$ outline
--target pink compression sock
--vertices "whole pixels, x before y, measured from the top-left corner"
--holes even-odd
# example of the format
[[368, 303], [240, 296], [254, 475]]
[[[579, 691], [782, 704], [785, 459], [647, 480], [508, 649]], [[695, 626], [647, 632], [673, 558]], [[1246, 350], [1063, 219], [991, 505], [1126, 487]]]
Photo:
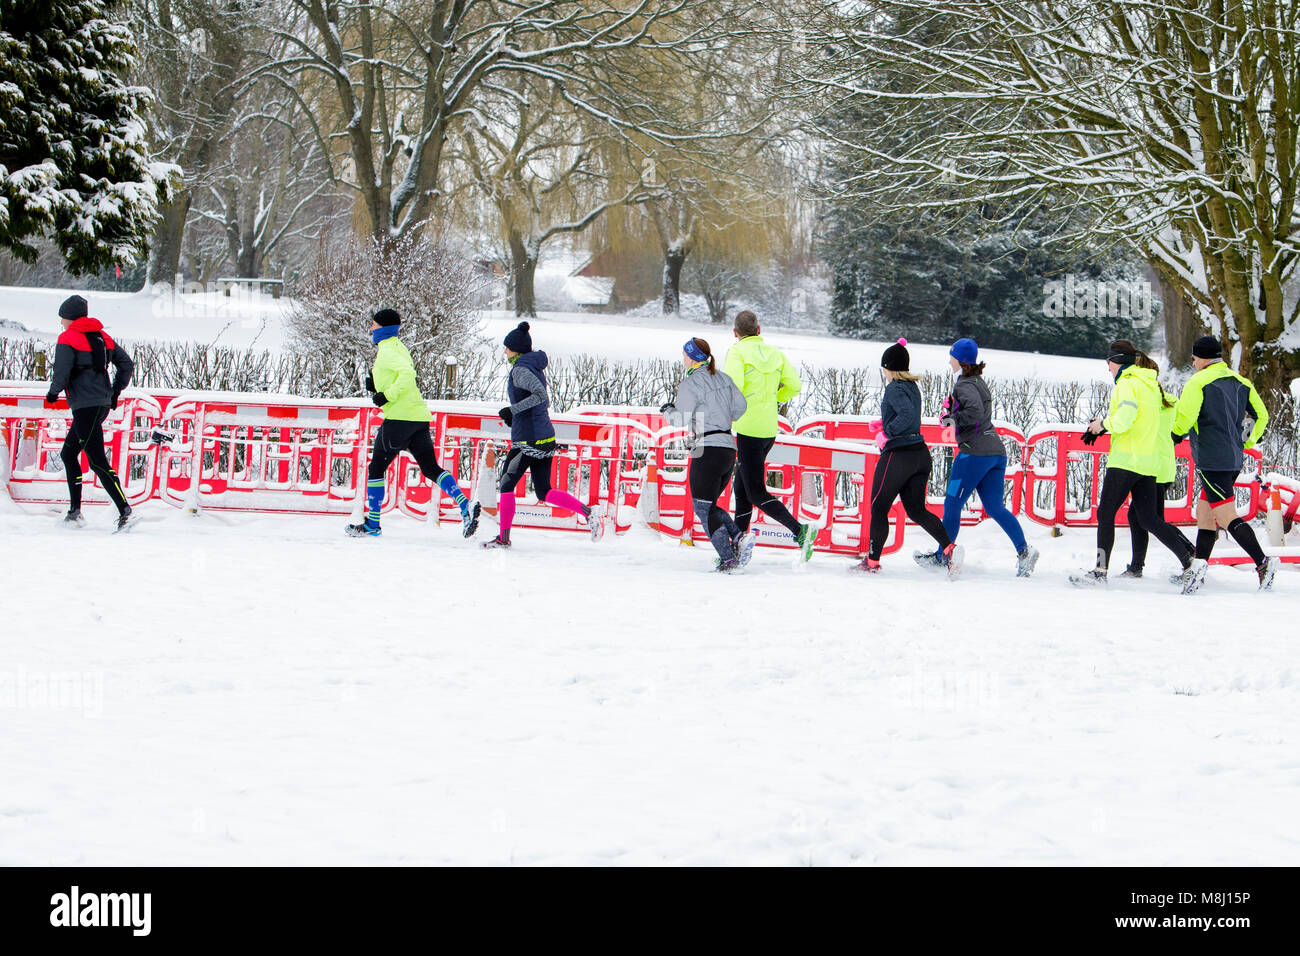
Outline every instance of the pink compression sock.
[[586, 507], [573, 496], [563, 491], [552, 489], [545, 497], [545, 502], [568, 510], [580, 515], [585, 515], [587, 511]]
[[501, 495], [499, 502], [499, 509], [500, 535], [503, 540], [508, 540], [516, 509], [516, 497], [513, 491]]

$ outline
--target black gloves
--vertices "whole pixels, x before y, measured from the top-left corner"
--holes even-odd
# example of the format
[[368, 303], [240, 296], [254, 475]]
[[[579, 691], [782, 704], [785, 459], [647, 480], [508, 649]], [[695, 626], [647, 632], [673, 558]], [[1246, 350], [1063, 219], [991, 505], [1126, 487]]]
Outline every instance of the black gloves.
[[120, 395], [120, 391], [114, 390], [111, 396], [111, 409], [115, 410], [118, 405]]
[[383, 392], [375, 392], [372, 396], [372, 400], [375, 405], [381, 408], [389, 401]]
[[1094, 433], [1086, 430], [1082, 436], [1082, 442], [1086, 445], [1091, 446], [1103, 435], [1107, 433], [1106, 429], [1104, 427], [1100, 433]]
[[511, 426], [513, 421], [513, 414], [510, 407], [507, 406], [498, 411], [499, 416], [507, 426]]
[[55, 404], [58, 400], [58, 393], [51, 391], [45, 397], [45, 402], [49, 404]]
[[374, 383], [373, 374], [367, 373], [365, 380], [365, 387], [367, 391], [373, 392], [377, 391]]
[[1186, 434], [1180, 435], [1171, 432], [1171, 437], [1172, 441], [1175, 446], [1179, 445], [1182, 442], [1187, 439], [1188, 436]]
[[667, 415], [676, 408], [672, 402], [667, 402], [660, 406], [659, 411], [661, 415]]

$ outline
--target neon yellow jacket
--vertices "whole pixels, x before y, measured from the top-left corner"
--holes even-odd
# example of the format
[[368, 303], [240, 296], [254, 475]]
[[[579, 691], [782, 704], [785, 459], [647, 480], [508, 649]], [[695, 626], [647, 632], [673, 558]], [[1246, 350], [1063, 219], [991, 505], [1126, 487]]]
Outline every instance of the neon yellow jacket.
[[[1159, 426], [1156, 438], [1159, 457], [1156, 478], [1157, 483], [1165, 484], [1174, 482], [1177, 470], [1175, 448], [1172, 437], [1176, 413], [1176, 404], [1166, 407], [1162, 400], [1159, 410]], [[1172, 404], [1176, 402], [1176, 396], [1168, 395]]]
[[1111, 448], [1108, 458], [1108, 466], [1154, 477], [1159, 474], [1161, 454], [1157, 439], [1160, 428], [1161, 391], [1155, 371], [1130, 365], [1121, 372], [1112, 391], [1108, 414], [1102, 423], [1111, 436]]
[[1252, 448], [1262, 435], [1268, 423], [1269, 415], [1253, 384], [1222, 362], [1216, 362], [1195, 373], [1186, 385], [1178, 402], [1174, 430], [1178, 435], [1190, 434], [1192, 453], [1197, 469], [1204, 471], [1239, 471], [1243, 464], [1243, 448]]
[[799, 394], [803, 385], [793, 366], [781, 351], [764, 343], [761, 336], [749, 336], [738, 341], [727, 353], [723, 369], [740, 389], [747, 403], [747, 411], [733, 424], [737, 434], [761, 438], [775, 437], [778, 432], [778, 406]]
[[385, 418], [400, 421], [431, 422], [432, 416], [418, 388], [413, 362], [407, 347], [395, 336], [381, 340], [378, 346], [372, 373], [376, 391], [383, 393], [388, 400], [382, 407]]

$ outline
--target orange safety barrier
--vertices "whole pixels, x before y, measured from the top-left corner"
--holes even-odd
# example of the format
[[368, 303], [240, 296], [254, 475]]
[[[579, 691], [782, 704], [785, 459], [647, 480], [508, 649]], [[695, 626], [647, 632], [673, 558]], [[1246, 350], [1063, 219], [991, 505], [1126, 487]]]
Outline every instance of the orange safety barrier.
[[[33, 386], [6, 386], [0, 393], [0, 426], [4, 431], [3, 451], [7, 459], [5, 469], [9, 494], [16, 503], [67, 506], [67, 485], [60, 453], [71, 423], [71, 412], [63, 398], [51, 405], [44, 401], [45, 385]], [[159, 405], [151, 396], [126, 392], [103, 424], [107, 459], [117, 475], [127, 501], [133, 508], [154, 496], [157, 448], [149, 442], [150, 424], [158, 415]], [[110, 503], [97, 477], [82, 454], [83, 506], [94, 506]]]
[[[768, 459], [768, 490], [801, 522], [818, 526], [815, 549], [820, 552], [854, 555], [866, 553], [870, 527], [869, 494], [878, 452], [862, 445], [778, 434]], [[689, 430], [675, 427], [661, 430], [653, 452], [651, 477], [647, 477], [646, 503], [642, 510], [650, 527], [662, 534], [690, 542], [706, 542], [708, 537], [695, 518], [688, 487], [689, 454], [683, 444]], [[792, 534], [756, 508], [751, 525], [760, 546], [796, 548]], [[905, 513], [897, 501], [890, 513], [892, 532], [883, 553], [893, 553], [902, 548]], [[718, 500], [719, 505], [734, 514], [733, 485], [728, 485]], [[781, 485], [771, 485], [772, 475], [780, 475]]]
[[[942, 440], [942, 427], [938, 418], [922, 418], [921, 433], [932, 453], [935, 463], [930, 487], [938, 492], [927, 495], [927, 507], [941, 518], [948, 471], [956, 451], [955, 445]], [[1007, 448], [1007, 460], [1004, 499], [1010, 511], [1017, 515], [1021, 513], [1023, 496], [1023, 458], [1026, 438], [1019, 430], [1005, 423], [995, 422], [995, 427]], [[822, 437], [829, 440], [853, 442], [874, 446], [868, 426], [873, 419], [865, 416], [839, 416], [812, 419], [801, 424], [796, 433], [801, 436]], [[972, 495], [965, 504], [961, 517], [962, 525], [974, 525], [984, 520], [987, 515], [977, 495]]]
[[[1082, 426], [1056, 426], [1034, 432], [1027, 439], [1023, 480], [1024, 511], [1029, 518], [1041, 524], [1071, 527], [1095, 527], [1104, 470], [1101, 457], [1109, 451], [1111, 436], [1103, 435], [1091, 446], [1082, 443]], [[1195, 490], [1188, 478], [1193, 469], [1189, 442], [1184, 442], [1175, 448], [1177, 471], [1171, 490], [1177, 497], [1166, 499], [1165, 516], [1173, 524], [1191, 524], [1195, 522]], [[1248, 466], [1236, 483], [1239, 511], [1245, 520], [1251, 520], [1260, 512], [1261, 488], [1254, 476], [1259, 471], [1260, 455], [1256, 449], [1246, 451]], [[1118, 512], [1117, 524], [1128, 525], [1126, 505]]]

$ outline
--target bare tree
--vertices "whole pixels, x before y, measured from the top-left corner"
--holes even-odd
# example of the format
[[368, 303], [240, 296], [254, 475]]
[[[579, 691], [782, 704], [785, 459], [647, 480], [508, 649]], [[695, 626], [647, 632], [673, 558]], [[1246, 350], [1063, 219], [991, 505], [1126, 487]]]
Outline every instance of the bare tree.
[[544, 0], [524, 4], [505, 0], [433, 0], [424, 4], [394, 0], [286, 0], [293, 15], [276, 31], [289, 48], [285, 55], [270, 58], [250, 76], [272, 75], [300, 97], [324, 152], [336, 159], [336, 177], [356, 190], [369, 234], [384, 241], [422, 229], [430, 220], [443, 191], [442, 170], [448, 143], [458, 138], [483, 88], [507, 74], [526, 74], [551, 84], [572, 107], [616, 125], [630, 123], [646, 135], [665, 140], [690, 136], [661, 117], [646, 113], [631, 121], [610, 112], [602, 59], [628, 50], [651, 51], [685, 59], [723, 30], [715, 16], [684, 20], [683, 12], [707, 8], [707, 0], [632, 0], [592, 3]]
[[155, 91], [154, 131], [159, 153], [182, 168], [185, 183], [174, 191], [172, 202], [163, 207], [151, 241], [147, 277], [150, 282], [171, 281], [179, 270], [185, 229], [195, 190], [203, 187], [230, 126], [236, 102], [238, 80], [253, 48], [254, 13], [260, 5], [237, 0], [139, 0], [131, 5], [132, 25], [140, 40], [142, 77]]

